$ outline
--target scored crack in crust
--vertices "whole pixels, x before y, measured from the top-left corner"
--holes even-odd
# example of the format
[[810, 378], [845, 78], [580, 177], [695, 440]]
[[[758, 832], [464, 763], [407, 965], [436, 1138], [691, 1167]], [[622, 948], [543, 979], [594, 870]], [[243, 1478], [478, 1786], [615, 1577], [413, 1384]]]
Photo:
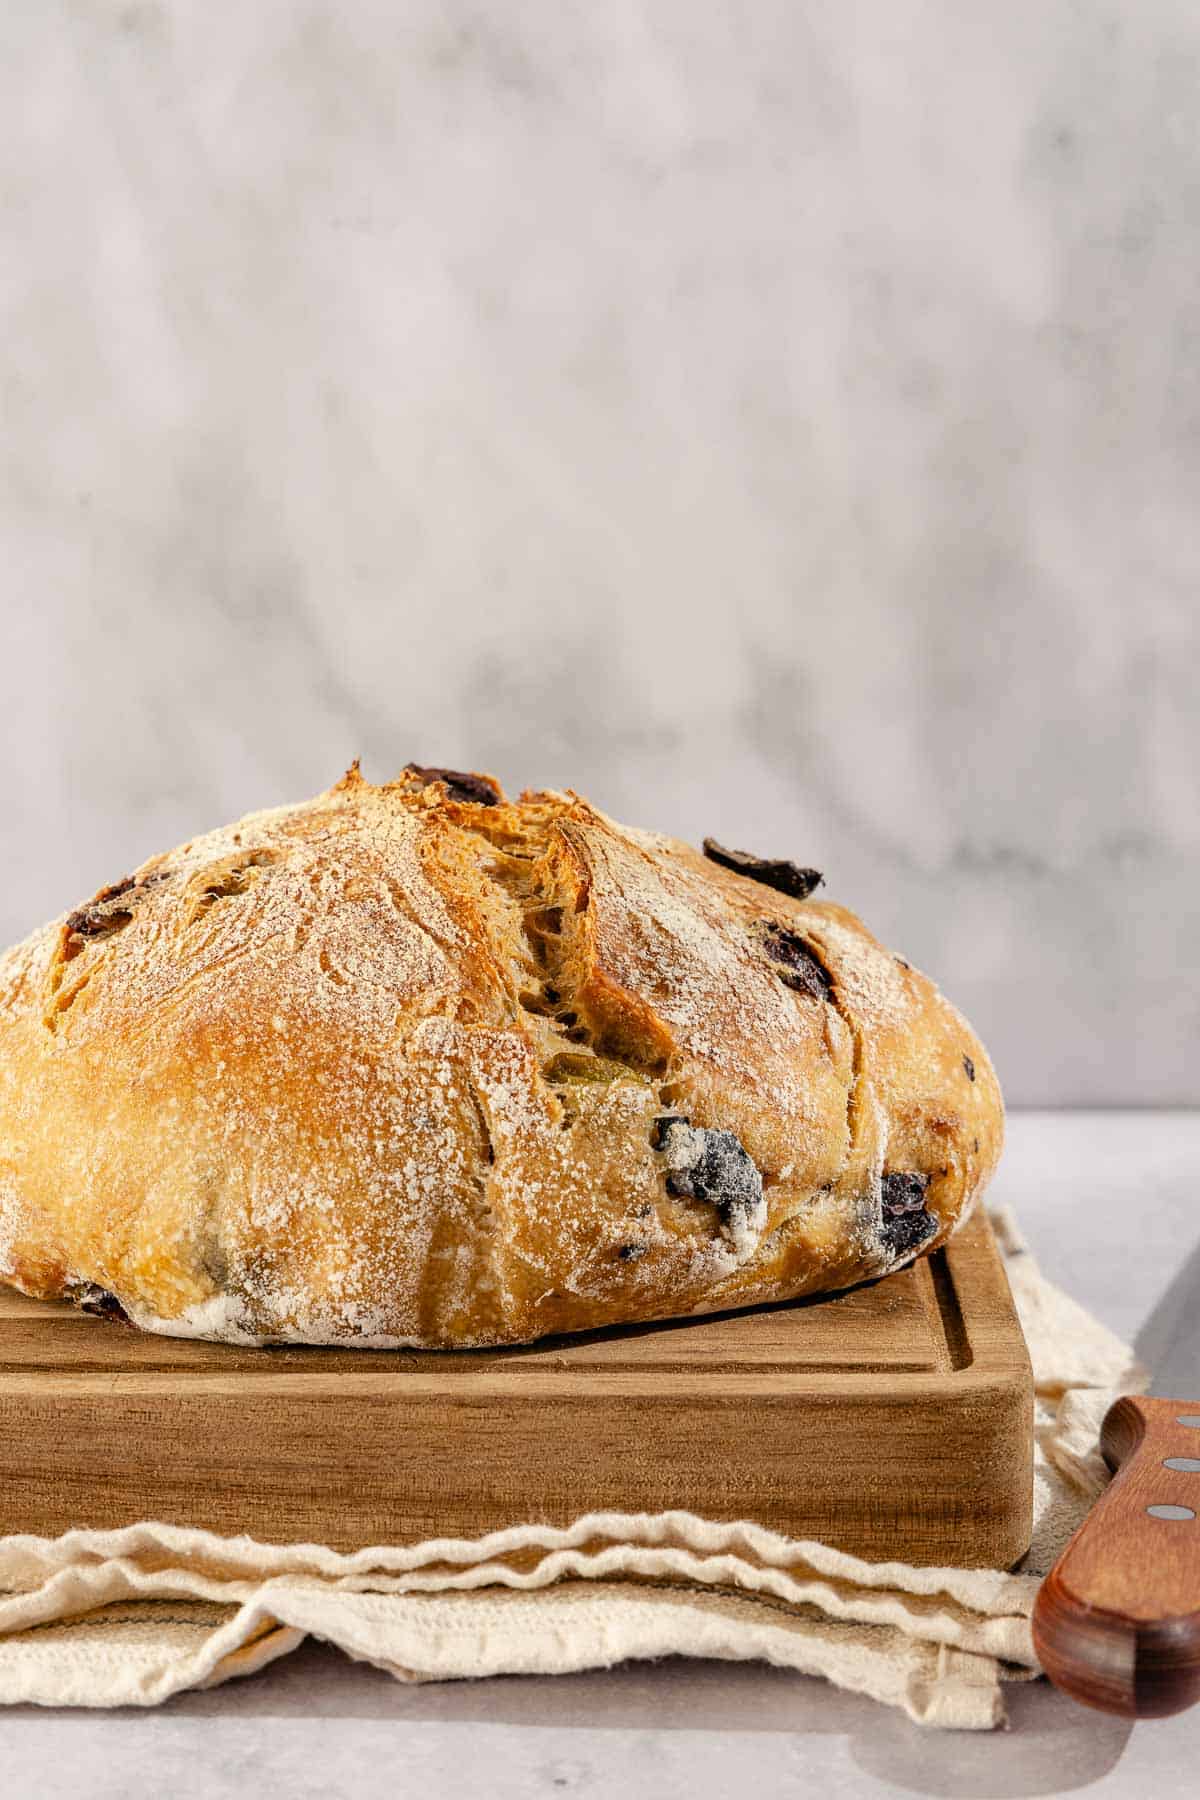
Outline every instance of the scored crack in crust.
[[841, 906], [811, 898], [817, 873], [706, 843], [706, 855], [667, 837], [619, 826], [573, 793], [529, 793], [510, 803], [490, 777], [416, 765], [379, 787], [354, 768], [313, 802], [255, 815], [157, 858], [0, 958], [0, 1279], [157, 1332], [238, 1342], [479, 1347], [632, 1321], [693, 1314], [832, 1290], [885, 1273], [944, 1241], [984, 1186], [999, 1156], [1004, 1112], [985, 1050], [931, 982], [879, 945]]

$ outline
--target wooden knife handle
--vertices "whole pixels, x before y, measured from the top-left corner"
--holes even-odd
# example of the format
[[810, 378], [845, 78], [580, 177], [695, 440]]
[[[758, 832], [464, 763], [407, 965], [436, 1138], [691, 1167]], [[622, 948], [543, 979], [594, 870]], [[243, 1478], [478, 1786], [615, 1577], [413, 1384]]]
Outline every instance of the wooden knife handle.
[[1176, 1713], [1200, 1699], [1200, 1402], [1124, 1396], [1109, 1409], [1102, 1428], [1101, 1449], [1116, 1477], [1088, 1515], [1039, 1590], [1032, 1619], [1034, 1647], [1053, 1683], [1083, 1704], [1129, 1717], [1160, 1717]]

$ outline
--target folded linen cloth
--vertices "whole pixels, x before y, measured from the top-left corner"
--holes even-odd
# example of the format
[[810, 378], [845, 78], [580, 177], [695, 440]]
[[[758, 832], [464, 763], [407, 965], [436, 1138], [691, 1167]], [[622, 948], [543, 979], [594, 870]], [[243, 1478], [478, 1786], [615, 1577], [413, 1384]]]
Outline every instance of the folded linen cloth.
[[321, 1546], [275, 1546], [150, 1522], [111, 1531], [77, 1530], [52, 1540], [27, 1535], [0, 1538], [0, 1702], [82, 1706], [155, 1705], [176, 1693], [250, 1674], [313, 1635], [404, 1680], [566, 1672], [673, 1654], [765, 1662], [811, 1674], [900, 1708], [918, 1723], [954, 1728], [990, 1728], [1005, 1721], [1000, 1682], [1038, 1674], [1028, 1623], [1039, 1582], [1108, 1478], [1098, 1446], [1100, 1422], [1114, 1396], [1146, 1385], [1130, 1350], [1040, 1274], [1008, 1212], [993, 1218], [1033, 1362], [1036, 1389], [1034, 1538], [1018, 1571], [936, 1569], [869, 1563], [817, 1543], [790, 1540], [750, 1523], [715, 1523], [681, 1512], [656, 1515], [590, 1514], [563, 1528], [520, 1524], [475, 1540], [438, 1539], [402, 1548], [374, 1547], [346, 1555]]

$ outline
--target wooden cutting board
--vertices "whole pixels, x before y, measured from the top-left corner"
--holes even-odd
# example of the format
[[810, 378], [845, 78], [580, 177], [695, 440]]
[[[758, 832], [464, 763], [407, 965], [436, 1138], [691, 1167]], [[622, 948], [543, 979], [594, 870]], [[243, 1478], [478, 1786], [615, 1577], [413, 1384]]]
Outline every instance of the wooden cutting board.
[[1028, 1546], [1032, 1503], [1032, 1375], [992, 1232], [980, 1214], [942, 1252], [880, 1282], [830, 1298], [680, 1322], [630, 1327], [490, 1352], [379, 1352], [302, 1349], [247, 1350], [153, 1336], [0, 1288], [0, 1531], [52, 1535], [75, 1526], [110, 1527], [150, 1518], [276, 1541], [317, 1541], [343, 1548], [478, 1532], [531, 1519], [564, 1524], [584, 1511], [689, 1509], [717, 1519], [749, 1518], [793, 1536], [816, 1538], [869, 1558], [967, 1566], [1010, 1566]]

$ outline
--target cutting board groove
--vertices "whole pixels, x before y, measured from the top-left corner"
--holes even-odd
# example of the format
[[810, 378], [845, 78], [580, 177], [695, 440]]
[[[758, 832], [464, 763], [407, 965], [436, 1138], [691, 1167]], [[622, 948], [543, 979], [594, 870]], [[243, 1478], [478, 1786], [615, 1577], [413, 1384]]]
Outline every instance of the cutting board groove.
[[690, 1320], [640, 1325], [488, 1352], [372, 1352], [301, 1348], [243, 1349], [155, 1337], [0, 1288], [0, 1531], [53, 1534], [73, 1526], [109, 1527], [149, 1517], [281, 1541], [322, 1541], [341, 1547], [479, 1532], [530, 1519], [563, 1524], [586, 1510], [655, 1511], [679, 1507], [717, 1518], [751, 1518], [793, 1536], [819, 1538], [860, 1555], [969, 1566], [1008, 1566], [1028, 1547], [1032, 1488], [1032, 1381], [1028, 1357], [989, 1226], [979, 1214], [941, 1252], [883, 1281], [841, 1295]]

